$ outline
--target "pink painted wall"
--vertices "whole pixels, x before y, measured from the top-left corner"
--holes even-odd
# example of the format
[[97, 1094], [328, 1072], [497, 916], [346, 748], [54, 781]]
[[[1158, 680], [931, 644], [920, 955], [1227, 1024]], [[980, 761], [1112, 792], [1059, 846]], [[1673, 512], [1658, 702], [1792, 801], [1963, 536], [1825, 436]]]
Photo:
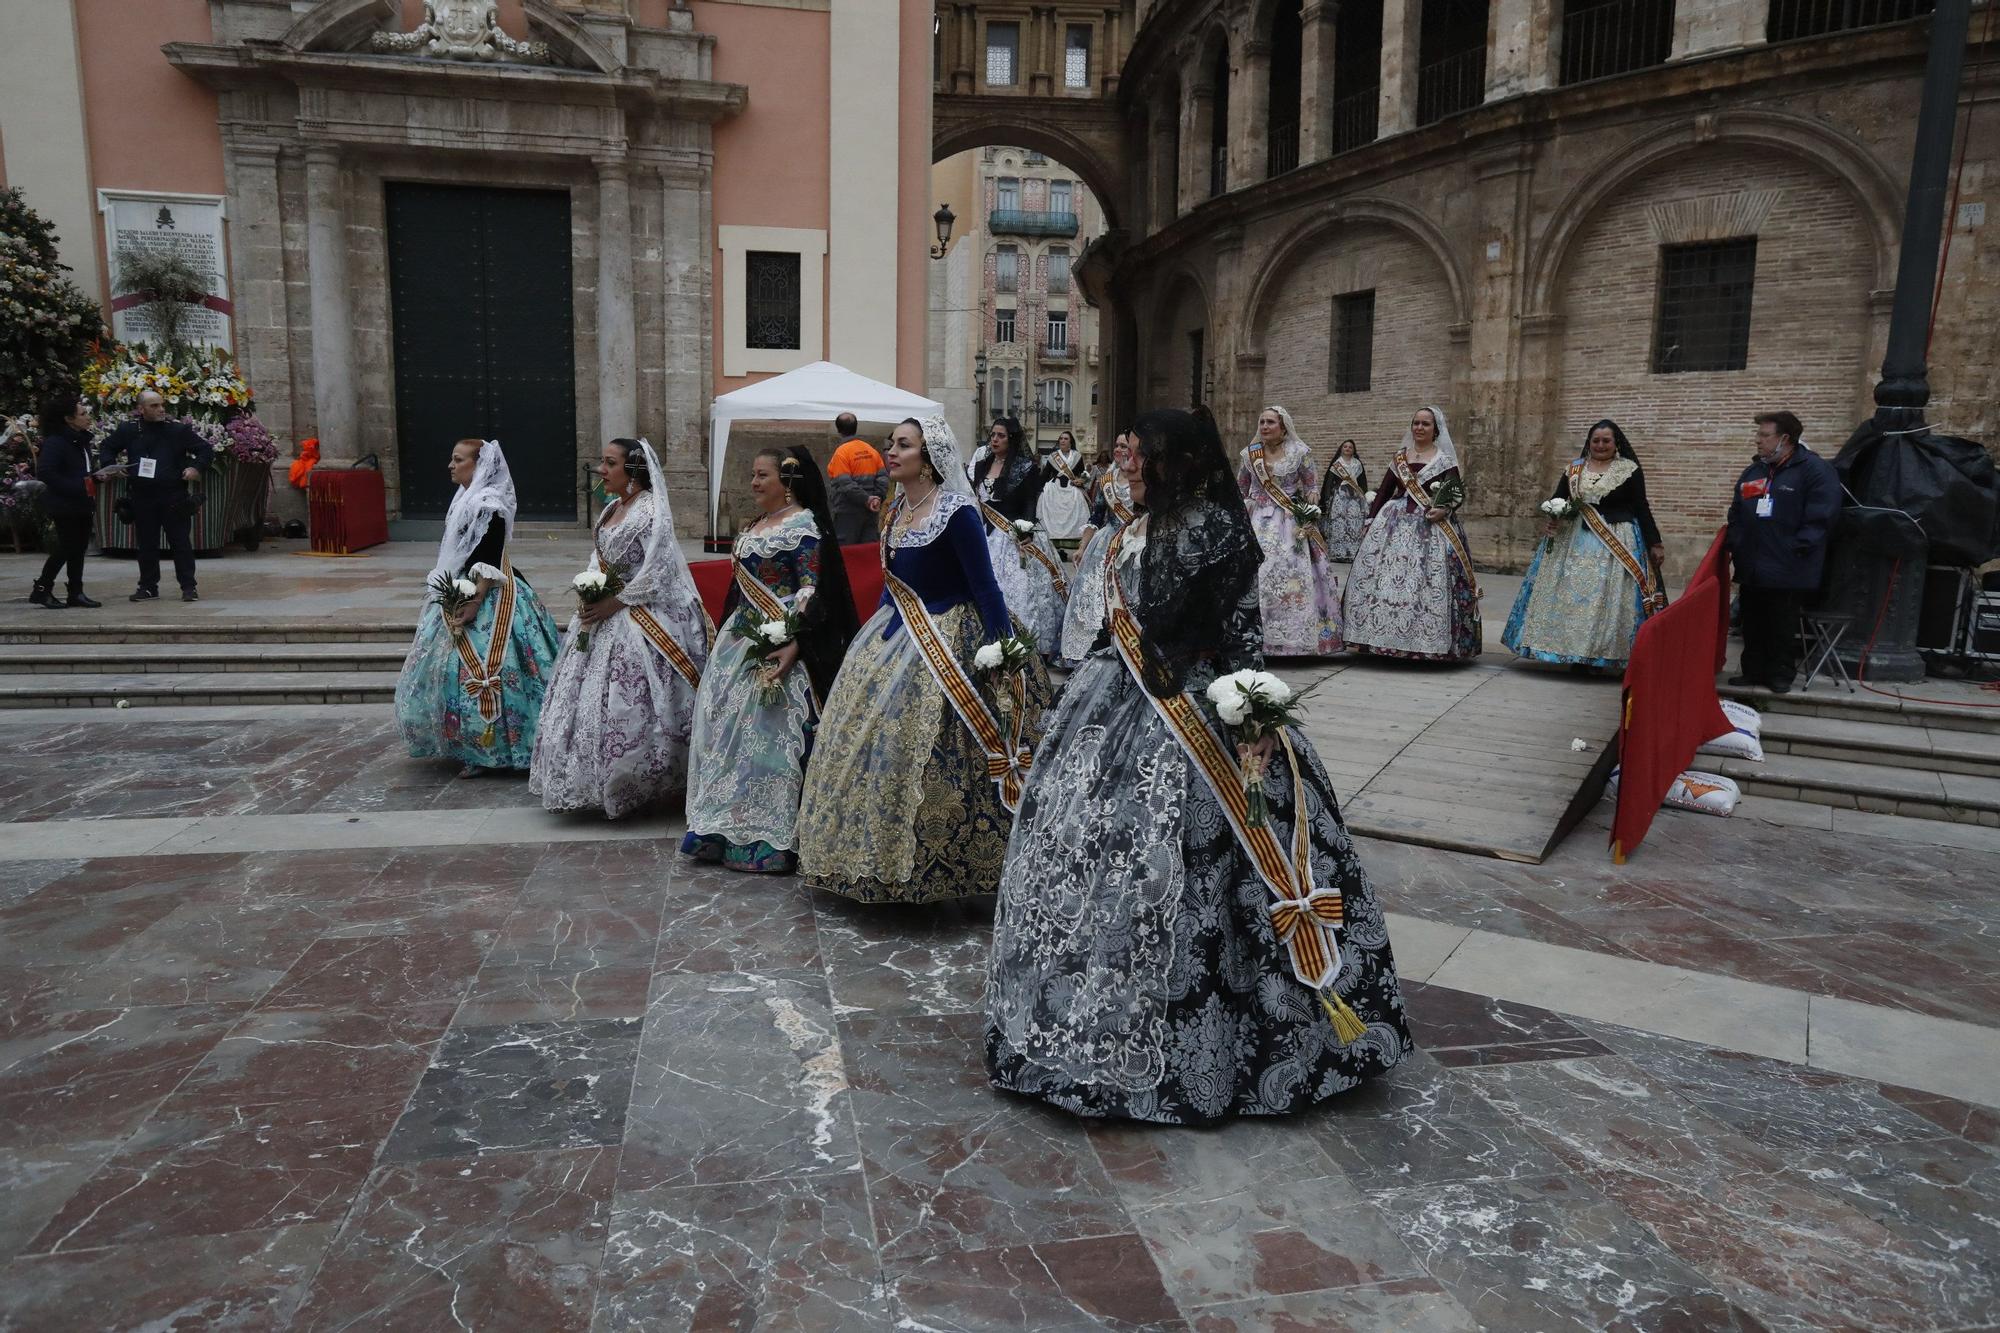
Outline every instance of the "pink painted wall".
[[[74, 0], [92, 187], [219, 195], [226, 192], [216, 96], [173, 68], [161, 52], [162, 45], [172, 41], [209, 42], [213, 37], [206, 0]], [[101, 227], [94, 233], [101, 272], [106, 260]]]
[[[716, 124], [714, 131], [713, 223], [717, 227], [728, 225], [826, 229], [829, 225], [828, 107], [831, 93], [828, 16], [821, 12], [694, 1], [695, 27], [716, 37], [713, 77], [720, 82], [745, 84], [749, 93], [745, 110]], [[765, 377], [723, 377], [719, 352], [716, 358], [715, 393], [725, 393]], [[719, 341], [722, 324], [721, 251], [715, 248], [714, 327]]]

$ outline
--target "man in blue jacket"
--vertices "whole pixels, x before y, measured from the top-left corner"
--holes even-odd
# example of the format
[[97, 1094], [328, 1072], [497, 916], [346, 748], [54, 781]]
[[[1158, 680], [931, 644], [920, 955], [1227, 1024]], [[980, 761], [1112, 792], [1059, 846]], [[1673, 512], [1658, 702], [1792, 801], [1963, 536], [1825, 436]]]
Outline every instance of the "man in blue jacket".
[[1740, 604], [1743, 647], [1739, 674], [1729, 681], [1734, 685], [1763, 685], [1780, 694], [1790, 691], [1799, 660], [1798, 629], [1801, 608], [1820, 583], [1830, 533], [1841, 506], [1842, 488], [1833, 466], [1799, 441], [1803, 430], [1799, 418], [1786, 410], [1757, 416], [1756, 459], [1741, 473], [1728, 516], [1728, 542], [1741, 591]]
[[191, 510], [188, 484], [197, 482], [211, 462], [213, 450], [188, 424], [166, 420], [166, 400], [150, 389], [140, 395], [138, 420], [123, 423], [107, 438], [100, 456], [125, 462], [139, 567], [138, 587], [130, 601], [156, 600], [160, 576], [159, 544], [163, 531], [169, 545], [183, 601], [197, 601], [196, 566], [190, 539]]

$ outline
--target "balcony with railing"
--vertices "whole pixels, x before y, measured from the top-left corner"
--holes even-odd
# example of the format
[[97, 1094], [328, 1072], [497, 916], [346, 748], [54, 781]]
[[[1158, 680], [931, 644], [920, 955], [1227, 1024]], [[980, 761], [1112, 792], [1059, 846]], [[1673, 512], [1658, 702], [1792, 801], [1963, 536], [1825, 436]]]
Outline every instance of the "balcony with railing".
[[1665, 63], [1671, 53], [1674, 19], [1673, 0], [1570, 0], [1561, 17], [1560, 81], [1565, 85], [1622, 74]]
[[1267, 132], [1267, 176], [1277, 176], [1293, 170], [1299, 165], [1300, 149], [1300, 126], [1296, 119], [1271, 123]]
[[1074, 362], [1077, 352], [1066, 331], [1051, 329], [1045, 332], [1038, 349], [1038, 359], [1044, 363], [1068, 364]]
[[1778, 42], [1905, 21], [1929, 14], [1934, 8], [1933, 0], [1770, 0], [1767, 24], [1767, 41]]
[[996, 209], [989, 213], [988, 230], [991, 235], [1013, 235], [1035, 237], [1075, 237], [1080, 229], [1077, 213], [1066, 211], [1061, 212], [1011, 209]]
[[1374, 141], [1378, 137], [1380, 90], [1377, 85], [1371, 85], [1336, 99], [1332, 107], [1333, 152], [1346, 152]]
[[1419, 69], [1416, 120], [1418, 125], [1427, 125], [1441, 119], [1479, 106], [1483, 102], [1486, 50], [1483, 44], [1446, 55]]

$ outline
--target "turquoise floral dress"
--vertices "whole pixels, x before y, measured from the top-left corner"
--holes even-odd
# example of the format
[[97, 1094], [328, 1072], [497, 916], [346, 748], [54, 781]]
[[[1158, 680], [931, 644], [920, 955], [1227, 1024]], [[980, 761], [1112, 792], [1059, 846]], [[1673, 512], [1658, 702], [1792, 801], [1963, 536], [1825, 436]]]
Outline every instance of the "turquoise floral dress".
[[[799, 661], [783, 676], [776, 701], [765, 701], [751, 634], [764, 617], [732, 583], [722, 622], [695, 703], [683, 854], [746, 871], [784, 874], [796, 869], [796, 825], [804, 774], [819, 709], [805, 661]], [[737, 568], [767, 587], [788, 612], [802, 610], [818, 585], [823, 546], [813, 513], [802, 509], [769, 530], [739, 535], [734, 552]]]
[[465, 578], [494, 580], [471, 625], [455, 636], [435, 600], [427, 602], [394, 694], [396, 716], [412, 757], [448, 759], [473, 769], [527, 769], [533, 751], [544, 692], [560, 647], [555, 624], [530, 585], [505, 560], [505, 521], [495, 516], [484, 539], [460, 572]]

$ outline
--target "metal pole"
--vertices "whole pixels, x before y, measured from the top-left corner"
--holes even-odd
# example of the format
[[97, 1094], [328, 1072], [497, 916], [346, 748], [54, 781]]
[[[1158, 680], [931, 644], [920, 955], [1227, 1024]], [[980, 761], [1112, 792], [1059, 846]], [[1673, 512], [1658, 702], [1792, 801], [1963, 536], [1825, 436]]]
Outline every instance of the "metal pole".
[[1964, 53], [1968, 37], [1970, 0], [1937, 0], [1923, 82], [1887, 348], [1875, 394], [1875, 422], [1886, 431], [1919, 426], [1930, 395], [1926, 349], [1948, 191]]

